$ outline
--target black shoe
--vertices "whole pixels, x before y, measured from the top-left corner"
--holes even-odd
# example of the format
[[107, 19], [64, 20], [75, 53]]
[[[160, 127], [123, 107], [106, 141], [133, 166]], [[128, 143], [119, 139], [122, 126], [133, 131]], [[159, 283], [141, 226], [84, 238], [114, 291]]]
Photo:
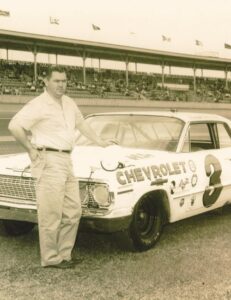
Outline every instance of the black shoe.
[[69, 263], [73, 265], [76, 265], [82, 263], [83, 259], [81, 258], [72, 258], [71, 260], [67, 261]]
[[52, 268], [65, 269], [69, 269], [74, 267], [74, 264], [70, 262], [72, 261], [64, 261], [66, 260], [63, 261], [58, 264], [50, 265], [44, 267], [47, 268]]

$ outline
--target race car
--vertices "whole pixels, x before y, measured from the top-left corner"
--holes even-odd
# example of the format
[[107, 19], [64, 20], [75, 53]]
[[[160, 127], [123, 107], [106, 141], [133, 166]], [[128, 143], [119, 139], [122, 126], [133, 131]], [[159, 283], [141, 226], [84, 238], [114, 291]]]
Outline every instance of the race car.
[[[104, 148], [99, 147], [78, 132], [76, 139], [76, 146], [72, 153], [72, 157], [75, 174], [78, 180], [83, 212], [80, 227], [105, 232], [127, 230], [136, 250], [143, 251], [149, 249], [159, 240], [164, 225], [186, 218], [220, 208], [231, 202], [231, 121], [225, 118], [217, 115], [165, 111], [167, 112], [132, 112], [102, 113], [89, 115], [86, 120], [99, 136], [105, 139], [109, 138], [117, 141], [117, 144]], [[29, 232], [37, 221], [35, 189], [36, 180], [30, 176], [30, 160], [27, 153], [3, 155], [0, 158], [0, 218], [9, 234], [20, 234]]]

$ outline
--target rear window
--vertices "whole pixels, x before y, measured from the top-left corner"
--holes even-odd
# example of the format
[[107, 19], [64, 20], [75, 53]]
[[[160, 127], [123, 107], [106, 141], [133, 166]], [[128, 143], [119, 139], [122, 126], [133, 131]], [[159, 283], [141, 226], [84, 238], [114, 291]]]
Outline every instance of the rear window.
[[217, 130], [219, 142], [220, 149], [221, 148], [231, 147], [231, 138], [230, 133], [228, 129], [225, 125], [226, 124], [220, 123], [218, 124], [217, 125]]

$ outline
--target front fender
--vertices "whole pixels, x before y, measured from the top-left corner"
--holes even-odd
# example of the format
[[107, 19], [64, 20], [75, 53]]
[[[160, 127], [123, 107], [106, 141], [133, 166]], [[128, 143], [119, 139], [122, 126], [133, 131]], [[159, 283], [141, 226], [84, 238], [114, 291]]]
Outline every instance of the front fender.
[[133, 211], [135, 206], [140, 200], [143, 196], [152, 195], [154, 200], [155, 198], [157, 201], [161, 201], [168, 222], [171, 218], [171, 194], [170, 194], [168, 186], [164, 185], [160, 186], [155, 186], [151, 185], [147, 188], [148, 187], [142, 187], [134, 189], [133, 193], [133, 197], [132, 210]]

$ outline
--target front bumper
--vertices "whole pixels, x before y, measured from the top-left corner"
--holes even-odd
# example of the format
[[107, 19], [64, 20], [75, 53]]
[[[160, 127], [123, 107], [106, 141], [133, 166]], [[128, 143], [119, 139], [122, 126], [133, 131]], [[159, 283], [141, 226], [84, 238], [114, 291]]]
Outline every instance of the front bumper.
[[80, 221], [80, 231], [95, 231], [109, 233], [116, 232], [124, 230], [128, 228], [131, 222], [132, 217], [130, 216], [122, 216], [124, 217], [108, 218], [100, 218], [82, 217]]
[[[80, 221], [80, 230], [85, 231], [95, 231], [109, 233], [125, 230], [129, 227], [131, 220], [131, 215], [124, 216], [117, 216], [119, 217], [111, 216], [112, 217], [106, 216], [108, 217], [83, 216]], [[15, 220], [20, 221], [24, 221], [36, 223], [38, 222], [37, 217], [37, 209], [32, 209], [18, 208], [0, 205], [0, 219]]]
[[37, 210], [35, 209], [16, 208], [15, 207], [5, 206], [4, 206], [0, 205], [0, 219], [7, 220], [25, 221], [28, 222], [36, 223], [38, 222], [37, 215]]

